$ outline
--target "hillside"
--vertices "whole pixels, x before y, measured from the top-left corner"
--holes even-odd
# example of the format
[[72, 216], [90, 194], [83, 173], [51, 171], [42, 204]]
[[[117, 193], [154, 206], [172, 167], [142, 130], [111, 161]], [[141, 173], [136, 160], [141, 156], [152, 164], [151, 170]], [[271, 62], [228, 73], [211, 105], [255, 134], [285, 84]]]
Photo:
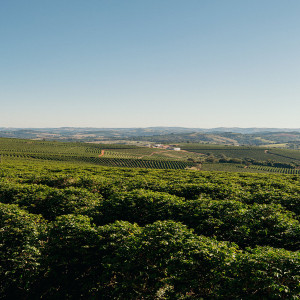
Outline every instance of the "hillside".
[[37, 141], [22, 139], [18, 139], [0, 138], [0, 154], [3, 160], [9, 160], [13, 158], [22, 158], [32, 160], [70, 161], [85, 164], [93, 164], [106, 166], [125, 167], [158, 168], [156, 169], [184, 169], [195, 165], [194, 160], [198, 160], [204, 155], [187, 152], [183, 152], [145, 147], [139, 147], [132, 145], [108, 144], [98, 144], [65, 142]]
[[175, 146], [165, 145], [157, 145], [139, 146], [126, 144], [92, 143], [45, 141], [41, 141], [22, 139], [0, 138], [0, 154], [3, 161], [12, 159], [21, 158], [29, 160], [40, 160], [73, 162], [85, 164], [120, 167], [131, 167], [161, 169], [188, 169], [225, 171], [240, 172], [272, 172], [291, 174], [296, 174], [300, 173], [300, 150], [279, 149], [270, 147], [236, 146], [205, 144], [191, 143], [177, 144], [181, 151], [172, 150]]
[[174, 133], [170, 134], [164, 134], [152, 136], [151, 137], [145, 136], [131, 138], [132, 140], [135, 139], [141, 141], [149, 141], [159, 143], [206, 143], [213, 144], [236, 145], [263, 146], [270, 146], [274, 147], [285, 148], [298, 149], [300, 145], [300, 132], [264, 132], [260, 133], [246, 134], [230, 132], [215, 132], [209, 133], [193, 132], [191, 133], [182, 133], [178, 134]]
[[159, 143], [177, 143], [188, 142], [221, 144], [238, 145], [272, 145], [275, 147], [298, 149], [300, 142], [300, 129], [253, 128], [217, 128], [209, 129], [193, 128], [171, 127], [128, 128], [67, 128], [35, 128], [29, 129], [19, 128], [0, 128], [0, 137], [19, 138], [42, 140], [80, 141], [83, 142], [104, 142], [108, 141], [128, 144], [131, 141], [139, 141]]

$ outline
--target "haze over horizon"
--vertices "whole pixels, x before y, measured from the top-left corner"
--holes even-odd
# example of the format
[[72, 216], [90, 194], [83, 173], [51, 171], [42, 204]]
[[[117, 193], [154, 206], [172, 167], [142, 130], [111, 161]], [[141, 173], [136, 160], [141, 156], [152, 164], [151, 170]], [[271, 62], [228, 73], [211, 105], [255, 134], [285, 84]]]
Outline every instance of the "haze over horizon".
[[280, 0], [226, 1], [219, 0], [205, 1], [194, 0], [136, 1], [68, 0], [64, 1], [12, 0], [1, 3], [0, 18], [0, 127], [29, 128], [88, 127], [107, 128], [169, 126], [196, 128], [235, 127], [248, 128], [252, 127], [269, 128], [299, 128], [300, 96], [300, 2], [296, 0], [285, 2]]
[[5, 126], [1, 126], [0, 129], [23, 130], [27, 130], [33, 129], [31, 130], [46, 129], [69, 129], [67, 128], [74, 129], [96, 129], [94, 130], [101, 129], [107, 130], [112, 129], [137, 129], [166, 128], [170, 129], [174, 128], [174, 129], [178, 128], [187, 129], [185, 130], [192, 129], [205, 130], [222, 129], [226, 130], [233, 129], [251, 129], [255, 130], [256, 129], [261, 130], [265, 129], [266, 130], [273, 130], [277, 129], [281, 131], [288, 130], [288, 131], [292, 130], [296, 130], [296, 131], [300, 130], [300, 128], [292, 127], [288, 128], [270, 127], [239, 127], [235, 126], [229, 127], [224, 126], [214, 127], [195, 127], [173, 126], [147, 126], [141, 127], [143, 126], [127, 127], [103, 127], [81, 126], [83, 127], [75, 126], [71, 126], [49, 127], [21, 127]]

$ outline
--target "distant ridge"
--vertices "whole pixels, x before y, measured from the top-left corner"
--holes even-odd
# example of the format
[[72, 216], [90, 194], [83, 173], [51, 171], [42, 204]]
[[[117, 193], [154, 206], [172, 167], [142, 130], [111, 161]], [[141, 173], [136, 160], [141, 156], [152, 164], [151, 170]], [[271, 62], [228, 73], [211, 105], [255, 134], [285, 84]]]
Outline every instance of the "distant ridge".
[[258, 146], [263, 145], [278, 145], [275, 147], [280, 147], [292, 149], [300, 149], [300, 128], [295, 129], [291, 128], [254, 128], [225, 127], [209, 128], [165, 127], [160, 126], [155, 127], [137, 128], [111, 128], [77, 127], [45, 128], [0, 128], [0, 137], [9, 138], [56, 141], [75, 142], [102, 143], [104, 142], [109, 143], [147, 145], [150, 143], [174, 144], [179, 143], [205, 143], [214, 144], [233, 145], [237, 146], [242, 145]]
[[140, 133], [145, 132], [157, 134], [162, 133], [160, 134], [173, 133], [196, 132], [210, 133], [215, 132], [227, 132], [247, 134], [255, 133], [270, 132], [300, 132], [300, 128], [274, 128], [252, 127], [247, 128], [237, 127], [226, 127], [204, 128], [175, 127], [161, 126], [156, 126], [152, 127], [137, 127], [121, 128], [123, 127], [116, 128], [78, 127], [71, 127], [37, 128], [22, 128], [4, 127], [0, 127], [0, 131], [15, 132], [19, 131], [46, 132], [57, 132], [55, 133], [64, 132], [87, 132], [102, 131], [106, 132], [111, 131], [115, 131]]

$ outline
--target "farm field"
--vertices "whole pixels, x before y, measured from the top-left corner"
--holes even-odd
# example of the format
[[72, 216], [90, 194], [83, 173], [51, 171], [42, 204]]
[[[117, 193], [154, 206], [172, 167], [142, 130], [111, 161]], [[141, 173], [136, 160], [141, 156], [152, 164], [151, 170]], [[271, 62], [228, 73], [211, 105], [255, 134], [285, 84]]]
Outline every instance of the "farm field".
[[293, 160], [300, 161], [300, 152], [299, 150], [295, 150], [279, 149], [270, 149], [269, 152], [272, 155], [278, 156], [284, 158], [292, 159]]
[[0, 137], [20, 138], [42, 140], [41, 139], [79, 142], [106, 143], [117, 143], [119, 140], [127, 143], [147, 143], [151, 142], [158, 143], [187, 143], [198, 143], [221, 144], [275, 147], [299, 149], [300, 134], [298, 129], [293, 130], [271, 129], [267, 132], [262, 128], [243, 129], [241, 128], [218, 128], [207, 130], [199, 128], [192, 128], [153, 127], [151, 128], [87, 128], [35, 128], [30, 129], [22, 128], [17, 129], [9, 128], [0, 128]]
[[211, 153], [215, 155], [219, 155], [223, 154], [229, 157], [240, 158], [247, 158], [245, 157], [253, 158], [259, 160], [267, 160], [271, 158], [270, 154], [266, 153], [266, 149], [258, 147], [254, 147], [232, 146], [214, 145], [202, 144], [180, 144], [181, 148], [185, 150], [197, 153], [201, 153], [206, 154]]
[[253, 165], [247, 166], [243, 166], [239, 164], [219, 164], [221, 163], [216, 164], [204, 163], [206, 164], [202, 164], [201, 169], [203, 171], [218, 171], [233, 172], [237, 172], [258, 173], [271, 173], [292, 174], [300, 174], [300, 169], [283, 168], [267, 166]]
[[168, 160], [185, 160], [189, 158], [195, 159], [195, 160], [199, 159], [204, 156], [199, 154], [180, 151], [176, 151], [154, 148], [144, 147], [140, 147], [135, 149], [119, 149], [113, 150], [109, 149], [104, 151], [104, 157], [128, 158], [145, 159]]
[[257, 169], [259, 168], [251, 168], [243, 166], [239, 164], [231, 164], [221, 163], [223, 164], [217, 163], [203, 163], [201, 166], [201, 170], [204, 171], [213, 171], [232, 172], [238, 172], [257, 173], [268, 173], [268, 171]]
[[4, 160], [15, 158], [25, 158], [29, 160], [65, 161], [106, 166], [163, 169], [185, 169], [190, 168], [206, 171], [251, 172], [266, 172], [273, 173], [298, 174], [300, 167], [300, 150], [276, 149], [268, 149], [257, 147], [239, 147], [218, 145], [198, 144], [179, 144], [182, 150], [178, 151], [148, 147], [140, 147], [132, 145], [116, 144], [108, 144], [76, 143], [45, 141], [38, 141], [4, 138], [0, 138], [0, 151], [1, 159]]
[[10, 0], [1, 2], [0, 121], [0, 300], [300, 300], [300, 76], [300, 0], [232, 1], [216, 0], [171, 1], [133, 1]]
[[175, 151], [133, 146], [129, 145], [107, 144], [73, 143], [54, 142], [44, 141], [38, 141], [2, 138], [0, 141], [0, 154], [3, 160], [14, 157], [59, 161], [70, 161], [86, 163], [106, 166], [129, 167], [133, 167], [167, 169], [183, 169], [196, 165], [187, 159], [198, 160], [202, 155], [192, 153]]
[[272, 172], [286, 174], [300, 174], [300, 169], [282, 168], [266, 166], [261, 166], [253, 165], [246, 168], [249, 170], [257, 170], [265, 172]]
[[[234, 169], [234, 167], [225, 162], [230, 162], [233, 164], [241, 164], [243, 165], [238, 167], [247, 167], [248, 170], [253, 169], [269, 172], [287, 173], [296, 174], [300, 168], [300, 151], [298, 150], [280, 149], [256, 147], [227, 146], [219, 145], [197, 144], [180, 144], [181, 148], [187, 151], [204, 155], [211, 157], [211, 161], [205, 161], [208, 162], [214, 162], [216, 165], [214, 170], [225, 170], [229, 171]], [[216, 162], [223, 162], [223, 167], [216, 163]], [[291, 170], [285, 170], [287, 169], [293, 169]]]
[[274, 298], [299, 299], [300, 287], [300, 257], [299, 250], [300, 232], [299, 215], [300, 175], [290, 175], [182, 170], [105, 167], [84, 162], [35, 159], [14, 156], [2, 160], [0, 166], [0, 261], [0, 294], [2, 299], [30, 299], [34, 298], [55, 299], [73, 298], [79, 295], [87, 299], [206, 299], [266, 299]]

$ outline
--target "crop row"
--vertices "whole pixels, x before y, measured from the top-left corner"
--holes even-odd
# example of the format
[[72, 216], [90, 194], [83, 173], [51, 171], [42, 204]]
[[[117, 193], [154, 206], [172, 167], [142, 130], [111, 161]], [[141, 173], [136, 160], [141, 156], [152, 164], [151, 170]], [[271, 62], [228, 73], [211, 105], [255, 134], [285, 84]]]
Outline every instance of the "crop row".
[[268, 172], [282, 173], [285, 174], [300, 174], [300, 170], [298, 169], [285, 168], [281, 168], [266, 166], [253, 165], [246, 167], [252, 169], [260, 170]]
[[277, 156], [286, 158], [291, 159], [296, 161], [300, 161], [300, 152], [299, 150], [295, 150], [277, 149], [271, 149], [273, 150], [269, 150], [269, 153], [273, 155], [277, 155]]
[[[10, 204], [17, 204], [32, 213], [41, 215], [48, 220], [54, 220], [58, 215], [76, 214], [86, 215], [92, 218], [94, 223], [98, 225], [103, 225], [120, 220], [127, 221], [141, 225], [149, 224], [159, 220], [172, 220], [183, 223], [194, 230], [197, 234], [213, 237], [214, 236], [219, 240], [233, 241], [241, 247], [270, 246], [292, 250], [300, 250], [300, 225], [296, 218], [297, 208], [293, 213], [279, 204], [267, 203], [263, 200], [258, 203], [246, 203], [239, 200], [228, 200], [224, 197], [225, 187], [204, 184], [200, 186], [186, 186], [181, 188], [189, 188], [190, 190], [183, 190], [183, 195], [190, 197], [189, 194], [197, 192], [201, 199], [188, 200], [184, 197], [163, 192], [146, 189], [133, 189], [129, 191], [118, 190], [117, 185], [113, 188], [107, 183], [96, 187], [96, 191], [89, 191], [83, 188], [73, 187], [59, 188], [33, 184], [14, 184], [8, 181], [1, 181], [0, 186], [0, 202]], [[291, 210], [296, 200], [291, 198], [282, 203]], [[125, 185], [126, 189], [131, 187]]]
[[0, 299], [77, 299], [78, 295], [86, 299], [299, 299], [300, 290], [299, 281], [300, 264], [299, 241], [300, 188], [298, 175], [270, 174], [255, 174], [174, 170], [115, 168], [66, 162], [14, 158], [2, 160], [0, 174]]
[[83, 155], [87, 153], [101, 153], [101, 149], [124, 149], [133, 149], [137, 148], [136, 146], [111, 144], [106, 145], [102, 144], [74, 143], [68, 142], [70, 143], [56, 142], [40, 141], [24, 140], [18, 139], [0, 138], [0, 151], [10, 151], [12, 152], [17, 150], [17, 152], [41, 153], [72, 154], [81, 154]]
[[94, 160], [96, 164], [107, 166], [125, 167], [136, 168], [144, 168], [165, 169], [185, 169], [185, 168], [193, 166], [194, 164], [190, 162], [179, 161], [159, 160], [154, 160], [132, 159], [125, 159], [109, 158], [101, 157], [101, 158]]
[[0, 253], [1, 265], [0, 272], [1, 280], [0, 293], [2, 299], [76, 299], [80, 298], [89, 299], [183, 299], [190, 296], [195, 299], [251, 299], [248, 295], [256, 295], [252, 299], [289, 299], [299, 299], [299, 272], [300, 258], [299, 253], [268, 247], [257, 247], [253, 249], [241, 250], [234, 244], [224, 242], [198, 235], [180, 223], [172, 221], [158, 221], [143, 227], [123, 221], [119, 221], [102, 226], [95, 226], [88, 217], [80, 215], [64, 215], [49, 223], [45, 222], [40, 216], [27, 213], [15, 205], [0, 204], [0, 234], [1, 244]]
[[95, 164], [105, 166], [122, 167], [137, 168], [143, 168], [166, 169], [183, 169], [194, 166], [193, 162], [180, 161], [162, 160], [150, 160], [118, 158], [92, 157], [78, 156], [74, 155], [74, 156], [61, 155], [39, 154], [12, 154], [9, 156], [14, 157], [38, 159], [57, 161], [66, 161], [83, 162]]
[[253, 147], [233, 147], [227, 146], [229, 147], [220, 146], [198, 145], [194, 144], [190, 145], [186, 144], [182, 146], [185, 150], [197, 153], [212, 154], [216, 156], [222, 155], [226, 155], [227, 157], [244, 159], [248, 158], [261, 161], [274, 160], [280, 162], [290, 163], [294, 161], [298, 161], [300, 158], [300, 151], [296, 150], [278, 149], [267, 150], [263, 148]]

